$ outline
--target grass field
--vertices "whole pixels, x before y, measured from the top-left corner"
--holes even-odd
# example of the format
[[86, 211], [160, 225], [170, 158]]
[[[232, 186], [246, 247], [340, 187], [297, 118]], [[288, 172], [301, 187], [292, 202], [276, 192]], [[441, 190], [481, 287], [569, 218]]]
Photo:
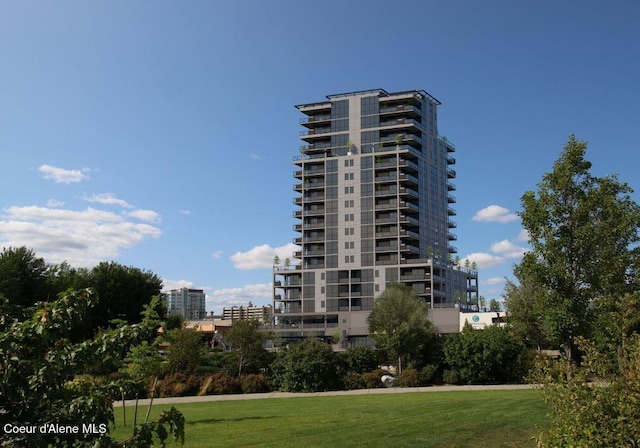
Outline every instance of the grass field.
[[[186, 447], [437, 447], [535, 447], [533, 438], [546, 423], [546, 408], [536, 390], [513, 390], [509, 391], [475, 391], [288, 398], [181, 404], [175, 406], [186, 416]], [[131, 427], [123, 428], [121, 409], [116, 409], [116, 427], [112, 433], [119, 441], [131, 432]], [[171, 405], [159, 405], [152, 408], [152, 418], [162, 409], [168, 409]], [[133, 409], [127, 408], [129, 425]], [[144, 418], [146, 407], [138, 412]], [[172, 441], [166, 445], [172, 447], [179, 445]]]

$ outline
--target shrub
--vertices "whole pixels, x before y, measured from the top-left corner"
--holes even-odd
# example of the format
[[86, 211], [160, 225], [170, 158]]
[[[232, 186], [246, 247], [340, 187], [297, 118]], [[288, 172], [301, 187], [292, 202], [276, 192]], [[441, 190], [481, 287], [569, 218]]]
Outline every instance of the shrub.
[[341, 386], [342, 371], [339, 361], [338, 355], [334, 353], [329, 345], [321, 341], [308, 339], [298, 344], [292, 345], [280, 351], [271, 366], [274, 383], [279, 390], [290, 392], [310, 392], [330, 390], [338, 390]]
[[634, 334], [628, 341], [624, 341], [619, 348], [619, 356], [615, 367], [607, 354], [595, 348], [595, 343], [578, 338], [577, 345], [584, 353], [582, 368], [578, 368], [565, 361], [540, 360], [534, 374], [531, 379], [541, 386], [543, 396], [549, 408], [550, 423], [545, 433], [540, 436], [537, 446], [544, 447], [569, 446], [592, 447], [636, 447], [640, 438], [640, 409], [637, 404], [640, 400], [640, 336]]
[[385, 370], [381, 369], [376, 369], [369, 372], [362, 373], [362, 377], [365, 383], [367, 389], [375, 388], [379, 388], [383, 387], [381, 379], [383, 375], [387, 375], [390, 373]]
[[402, 371], [398, 377], [398, 384], [402, 387], [417, 387], [421, 385], [420, 373], [417, 369], [409, 368]]
[[456, 384], [461, 384], [462, 382], [459, 372], [456, 370], [445, 369], [443, 375], [443, 379], [444, 383], [449, 384], [458, 385]]
[[367, 384], [363, 377], [363, 374], [358, 373], [353, 371], [348, 371], [343, 380], [345, 389], [350, 390], [363, 389], [367, 388]]
[[191, 375], [187, 375], [177, 372], [166, 376], [157, 385], [159, 396], [162, 397], [172, 397], [196, 395], [200, 389], [202, 379], [199, 377]]
[[[525, 357], [527, 350], [522, 342], [511, 335], [506, 329], [495, 326], [491, 326], [483, 330], [476, 330], [466, 325], [462, 332], [447, 336], [444, 342], [445, 363], [449, 370], [457, 372], [458, 377], [455, 383], [476, 384], [489, 384], [522, 382], [523, 378], [519, 364]], [[453, 381], [450, 373], [445, 382]]]
[[242, 392], [240, 380], [239, 379], [224, 372], [221, 372], [214, 374], [207, 377], [208, 386], [204, 391], [206, 395], [233, 394], [241, 393]]
[[437, 365], [432, 364], [428, 364], [421, 370], [420, 375], [420, 380], [422, 384], [433, 384], [434, 381], [439, 368]]
[[269, 392], [273, 389], [270, 380], [263, 374], [248, 374], [240, 378], [241, 384], [241, 388], [242, 392], [246, 394], [251, 393], [260, 393]]
[[353, 347], [342, 354], [345, 364], [347, 370], [359, 373], [364, 373], [376, 369], [380, 363], [379, 354], [377, 351], [364, 347]]

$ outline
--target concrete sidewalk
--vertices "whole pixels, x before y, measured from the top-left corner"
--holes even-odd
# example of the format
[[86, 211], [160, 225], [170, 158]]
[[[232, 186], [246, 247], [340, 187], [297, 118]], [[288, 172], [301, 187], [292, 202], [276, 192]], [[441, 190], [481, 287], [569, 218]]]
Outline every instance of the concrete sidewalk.
[[[500, 390], [511, 390], [534, 389], [534, 385], [525, 384], [527, 385], [474, 385], [454, 386], [450, 385], [425, 387], [402, 388], [400, 387], [335, 391], [307, 393], [272, 392], [266, 393], [244, 394], [216, 395], [161, 398], [155, 398], [152, 404], [172, 404], [206, 402], [264, 399], [291, 398], [354, 395], [368, 395], [398, 393], [435, 392], [489, 391]], [[151, 399], [141, 399], [138, 403], [139, 406], [147, 406]], [[135, 405], [135, 400], [125, 400], [126, 407]], [[122, 407], [122, 401], [114, 402], [114, 407]]]

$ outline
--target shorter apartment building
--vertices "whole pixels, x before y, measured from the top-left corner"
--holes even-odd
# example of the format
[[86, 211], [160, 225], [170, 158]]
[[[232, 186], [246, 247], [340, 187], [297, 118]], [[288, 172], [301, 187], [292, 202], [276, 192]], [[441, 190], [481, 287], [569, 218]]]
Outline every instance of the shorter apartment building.
[[271, 305], [263, 306], [255, 306], [251, 305], [244, 307], [243, 306], [237, 307], [236, 306], [223, 308], [222, 319], [225, 320], [232, 320], [255, 319], [263, 323], [269, 322], [273, 314]]
[[204, 290], [200, 289], [181, 288], [171, 290], [162, 294], [167, 306], [167, 314], [180, 314], [186, 320], [200, 320], [206, 318], [205, 299], [205, 295]]

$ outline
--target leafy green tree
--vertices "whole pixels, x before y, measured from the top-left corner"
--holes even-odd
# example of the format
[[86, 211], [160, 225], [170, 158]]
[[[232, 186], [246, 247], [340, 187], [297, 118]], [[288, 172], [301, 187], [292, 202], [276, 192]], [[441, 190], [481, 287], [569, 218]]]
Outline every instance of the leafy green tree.
[[174, 329], [179, 329], [183, 328], [184, 324], [184, 318], [181, 314], [175, 313], [167, 315], [165, 320], [164, 327], [164, 331], [170, 331]]
[[489, 310], [493, 312], [497, 312], [501, 311], [502, 307], [501, 303], [496, 299], [491, 299], [489, 303]]
[[522, 225], [529, 233], [532, 250], [526, 254], [517, 269], [521, 276], [527, 276], [536, 286], [536, 294], [533, 299], [542, 301], [540, 307], [545, 309], [543, 330], [551, 341], [562, 346], [568, 358], [573, 359], [575, 337], [590, 335], [594, 321], [594, 310], [638, 288], [638, 269], [640, 208], [631, 198], [631, 190], [627, 184], [619, 182], [616, 176], [596, 177], [590, 173], [591, 163], [584, 159], [587, 145], [571, 136], [550, 174], [545, 174], [536, 191], [527, 191], [522, 198]]
[[238, 365], [237, 372], [239, 378], [242, 374], [244, 369], [258, 363], [264, 356], [263, 342], [268, 338], [268, 334], [261, 331], [261, 325], [259, 321], [255, 319], [245, 319], [236, 321], [232, 325], [231, 329], [226, 332], [225, 337], [229, 349], [236, 353]]
[[546, 348], [551, 348], [552, 346], [547, 336], [548, 332], [544, 328], [546, 323], [545, 312], [543, 301], [537, 297], [538, 289], [534, 281], [529, 277], [524, 275], [516, 269], [515, 274], [518, 280], [518, 284], [507, 279], [503, 296], [505, 305], [508, 315], [507, 324], [510, 330], [520, 337], [526, 345], [539, 351]]
[[303, 342], [286, 347], [280, 350], [271, 366], [274, 384], [282, 391], [291, 392], [313, 392], [339, 389], [341, 385], [342, 371], [338, 356], [327, 343], [316, 340], [308, 339]]
[[435, 334], [435, 329], [429, 318], [429, 311], [426, 302], [419, 298], [417, 292], [407, 285], [400, 283], [389, 283], [380, 297], [375, 301], [373, 310], [368, 318], [369, 332], [377, 347], [385, 351], [398, 360], [398, 372], [402, 371], [403, 362], [420, 356], [421, 349]]
[[175, 329], [165, 333], [164, 339], [169, 342], [167, 358], [167, 367], [169, 372], [193, 372], [202, 362], [207, 354], [206, 346], [203, 341], [201, 333], [190, 329]]
[[[0, 370], [2, 377], [0, 384], [0, 427], [7, 425], [19, 425], [39, 428], [43, 424], [72, 425], [95, 425], [96, 432], [80, 431], [80, 434], [38, 431], [34, 434], [17, 434], [3, 431], [0, 435], [0, 446], [114, 446], [115, 442], [108, 434], [109, 424], [114, 422], [112, 402], [123, 385], [122, 380], [111, 380], [99, 382], [79, 378], [71, 379], [85, 368], [106, 356], [112, 356], [153, 337], [158, 324], [154, 310], [147, 309], [141, 323], [135, 326], [122, 326], [103, 333], [93, 339], [74, 344], [70, 338], [73, 328], [78, 326], [97, 300], [95, 293], [89, 289], [64, 293], [55, 301], [37, 303], [30, 317], [21, 321], [14, 319], [6, 313], [7, 299], [0, 300]], [[184, 417], [173, 408], [161, 414], [158, 420], [137, 425], [132, 436], [122, 443], [126, 446], [148, 447], [153, 445], [154, 435], [163, 442], [170, 434], [184, 441]]]
[[159, 295], [162, 287], [162, 280], [154, 273], [137, 268], [124, 266], [114, 262], [101, 262], [89, 272], [86, 286], [94, 288], [100, 298], [94, 311], [87, 321], [86, 326], [88, 332], [101, 328], [109, 328], [111, 320], [118, 319], [123, 320], [129, 323], [137, 323], [140, 319], [140, 314], [146, 305], [150, 303], [153, 297]]
[[34, 251], [23, 246], [4, 248], [0, 254], [0, 292], [8, 301], [5, 310], [13, 316], [20, 317], [26, 308], [33, 306], [36, 302], [47, 299], [46, 294], [46, 272], [47, 268], [44, 260], [36, 256]]

